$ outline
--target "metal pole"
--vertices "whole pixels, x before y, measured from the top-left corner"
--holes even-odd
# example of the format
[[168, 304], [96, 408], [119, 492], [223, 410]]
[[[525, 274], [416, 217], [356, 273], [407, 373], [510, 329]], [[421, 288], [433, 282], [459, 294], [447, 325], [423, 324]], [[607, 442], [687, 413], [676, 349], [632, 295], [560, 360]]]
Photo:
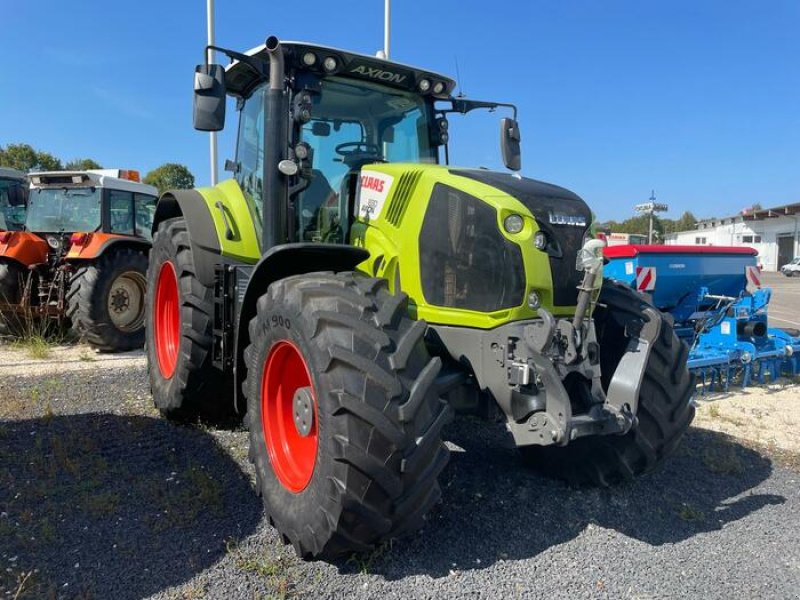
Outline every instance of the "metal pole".
[[385, 0], [384, 30], [384, 55], [385, 59], [389, 59], [390, 53], [390, 30], [391, 0]]
[[[218, 183], [217, 149], [217, 136], [216, 132], [210, 132], [210, 136], [209, 140], [210, 144], [210, 178], [212, 187]], [[207, 38], [209, 46], [215, 44], [214, 37], [214, 0], [207, 0]], [[214, 63], [214, 51], [209, 49], [206, 62], [210, 63]]]
[[649, 244], [651, 245], [653, 241], [653, 214], [654, 213], [650, 212], [649, 224], [649, 228], [648, 243]]

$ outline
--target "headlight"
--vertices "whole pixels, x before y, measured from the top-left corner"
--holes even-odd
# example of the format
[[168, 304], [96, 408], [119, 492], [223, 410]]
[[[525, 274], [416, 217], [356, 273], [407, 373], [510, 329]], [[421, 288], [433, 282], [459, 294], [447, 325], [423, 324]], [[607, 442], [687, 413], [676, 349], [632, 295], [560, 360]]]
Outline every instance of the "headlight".
[[50, 248], [57, 251], [61, 249], [62, 245], [62, 240], [55, 236], [47, 236], [47, 242]]
[[521, 232], [524, 226], [524, 221], [521, 215], [515, 214], [511, 214], [505, 218], [503, 223], [506, 231], [511, 234], [516, 234]]
[[548, 242], [547, 235], [542, 231], [538, 231], [534, 236], [534, 245], [538, 250], [544, 250], [547, 246]]
[[530, 308], [535, 310], [539, 308], [541, 304], [540, 298], [538, 294], [534, 289], [528, 294], [528, 305]]

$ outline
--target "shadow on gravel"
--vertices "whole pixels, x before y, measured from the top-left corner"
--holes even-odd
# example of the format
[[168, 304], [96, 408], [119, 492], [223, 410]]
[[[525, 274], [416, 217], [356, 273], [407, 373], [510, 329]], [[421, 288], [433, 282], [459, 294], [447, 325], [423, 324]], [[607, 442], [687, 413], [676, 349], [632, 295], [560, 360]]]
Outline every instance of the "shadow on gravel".
[[443, 505], [431, 515], [431, 523], [417, 536], [400, 541], [370, 557], [355, 559], [339, 567], [343, 571], [362, 569], [394, 580], [421, 573], [440, 578], [453, 570], [483, 569], [501, 560], [528, 559], [583, 534], [590, 524], [611, 530], [654, 546], [679, 542], [703, 532], [717, 530], [768, 505], [786, 502], [782, 496], [750, 492], [772, 474], [771, 461], [724, 434], [691, 428], [678, 451], [665, 463], [664, 468], [635, 482], [612, 489], [572, 489], [562, 483], [539, 476], [523, 466], [514, 449], [510, 447], [503, 428], [461, 418], [445, 432], [446, 438], [466, 450], [452, 452], [450, 464], [443, 474]]
[[262, 507], [243, 471], [207, 434], [196, 429], [176, 427], [164, 421], [143, 417], [121, 417], [104, 413], [0, 422], [0, 595], [12, 597], [22, 584], [23, 592], [19, 597], [45, 597], [137, 599], [185, 582], [225, 556], [227, 538], [242, 538], [254, 532], [262, 516]]

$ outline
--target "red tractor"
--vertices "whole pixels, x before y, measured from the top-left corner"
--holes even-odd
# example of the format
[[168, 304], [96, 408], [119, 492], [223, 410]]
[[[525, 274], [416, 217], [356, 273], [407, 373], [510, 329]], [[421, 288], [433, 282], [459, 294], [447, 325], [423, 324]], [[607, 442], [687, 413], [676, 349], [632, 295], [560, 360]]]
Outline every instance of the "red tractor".
[[26, 325], [33, 323], [43, 324], [43, 328], [69, 329], [101, 351], [123, 351], [141, 347], [144, 342], [144, 305], [148, 254], [151, 244], [151, 227], [157, 196], [156, 188], [140, 183], [137, 171], [99, 170], [32, 173], [25, 224], [21, 231], [0, 231], [0, 331], [9, 334], [24, 333]]

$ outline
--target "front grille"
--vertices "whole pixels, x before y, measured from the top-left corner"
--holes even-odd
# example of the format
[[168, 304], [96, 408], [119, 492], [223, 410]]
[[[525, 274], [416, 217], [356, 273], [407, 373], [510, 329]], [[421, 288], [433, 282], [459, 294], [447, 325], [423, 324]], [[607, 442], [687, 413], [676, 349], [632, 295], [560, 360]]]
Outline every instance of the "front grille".
[[435, 184], [424, 219], [419, 244], [423, 295], [427, 303], [431, 305], [487, 312], [491, 312], [522, 305], [525, 287], [524, 269], [520, 247], [503, 236], [497, 226], [497, 215], [495, 209], [471, 195], [442, 184]]
[[[577, 288], [580, 284], [582, 275], [575, 267], [577, 256], [592, 220], [591, 212], [585, 202], [577, 195], [563, 188], [531, 179], [515, 177], [509, 174], [478, 170], [453, 170], [452, 174], [479, 181], [496, 188], [520, 201], [528, 208], [535, 217], [540, 228], [548, 235], [549, 239], [556, 241], [559, 252], [549, 252], [549, 261], [553, 282], [554, 305], [560, 307], [575, 306], [577, 302]], [[579, 226], [558, 223], [570, 221], [570, 216], [586, 225]], [[554, 218], [550, 215], [568, 217], [565, 219]]]

